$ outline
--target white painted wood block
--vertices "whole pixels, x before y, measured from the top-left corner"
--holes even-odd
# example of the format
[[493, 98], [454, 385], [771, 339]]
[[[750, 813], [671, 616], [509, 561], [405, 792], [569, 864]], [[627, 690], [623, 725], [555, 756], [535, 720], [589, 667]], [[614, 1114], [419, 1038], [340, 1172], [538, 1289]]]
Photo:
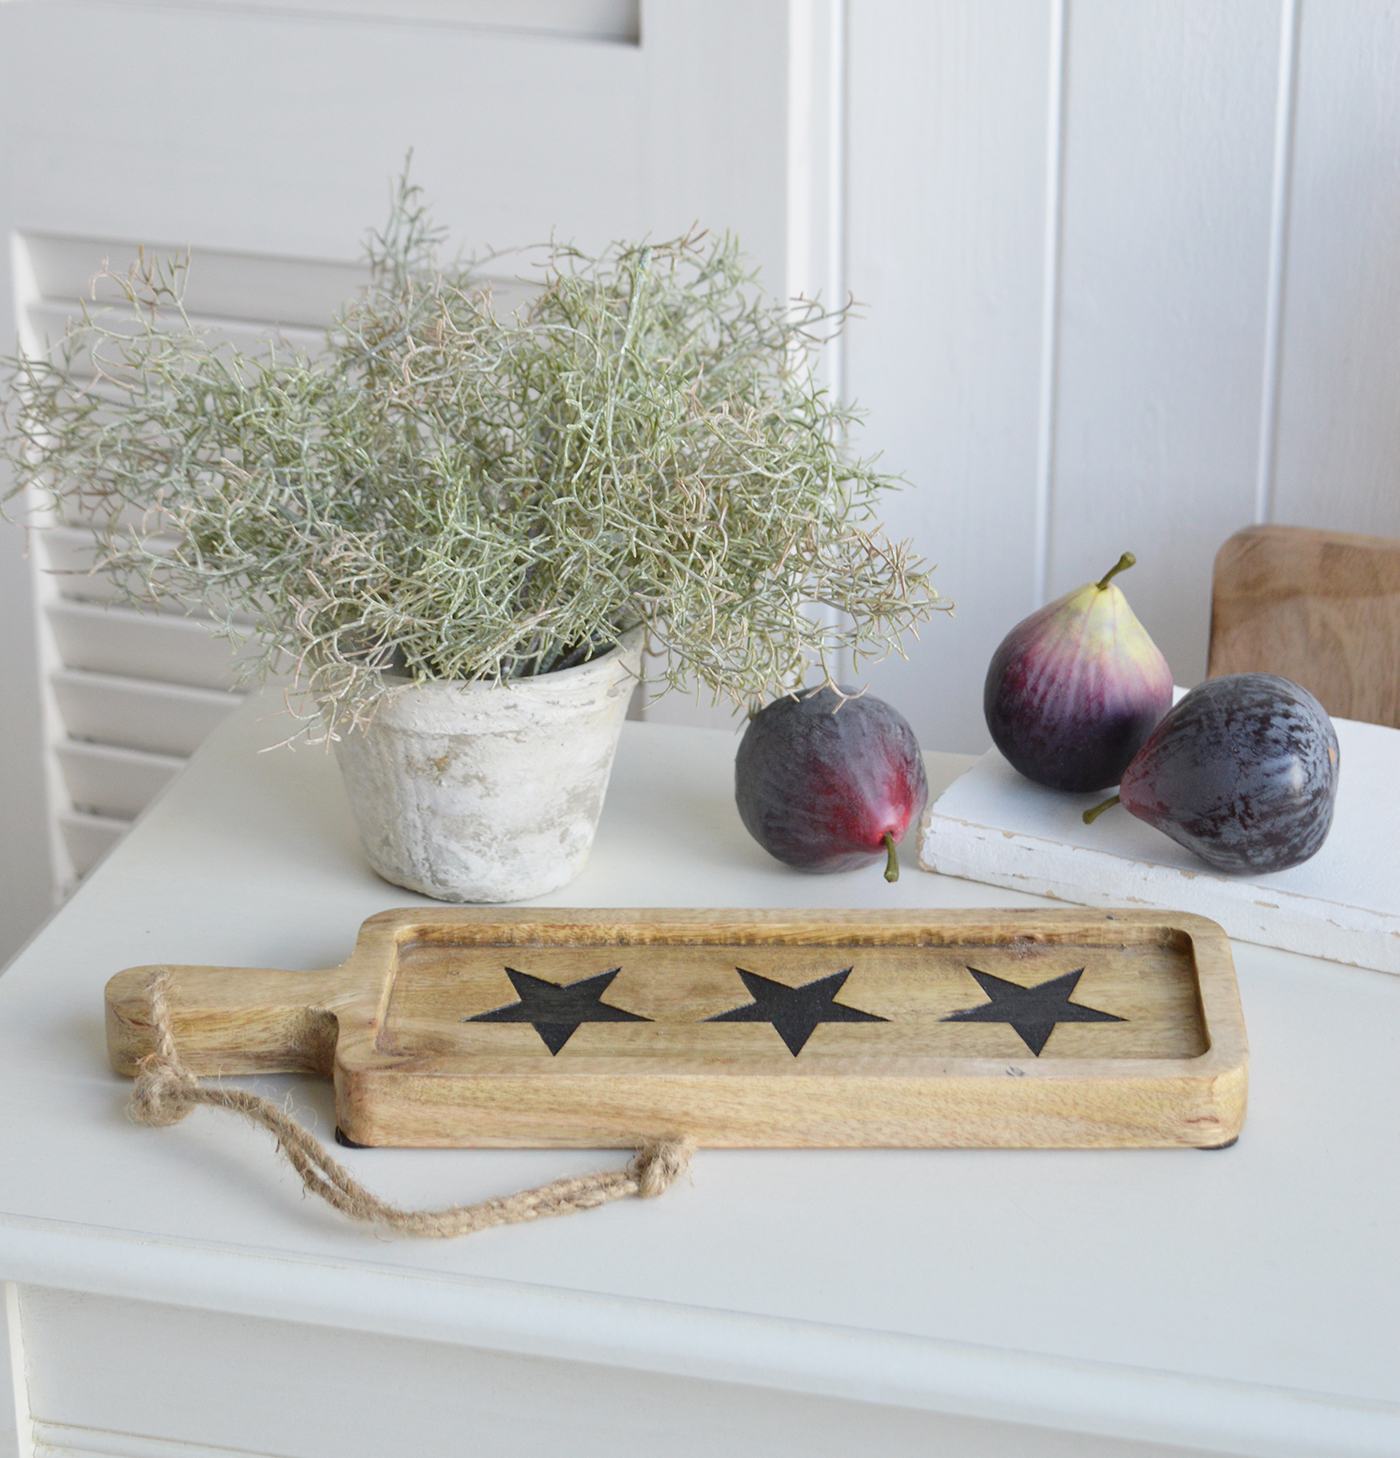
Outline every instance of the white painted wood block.
[[920, 863], [927, 870], [1093, 906], [1153, 906], [1196, 912], [1218, 921], [1232, 938], [1400, 974], [1400, 882], [1394, 860], [1394, 828], [1400, 821], [1400, 730], [1334, 718], [1341, 754], [1338, 796], [1329, 838], [1311, 860], [1285, 871], [1254, 877], [1232, 877], [1216, 872], [1164, 835], [1117, 807], [1086, 827], [1081, 812], [1104, 799], [1104, 794], [1068, 794], [1039, 787], [1016, 772], [994, 748], [929, 807], [919, 833]]

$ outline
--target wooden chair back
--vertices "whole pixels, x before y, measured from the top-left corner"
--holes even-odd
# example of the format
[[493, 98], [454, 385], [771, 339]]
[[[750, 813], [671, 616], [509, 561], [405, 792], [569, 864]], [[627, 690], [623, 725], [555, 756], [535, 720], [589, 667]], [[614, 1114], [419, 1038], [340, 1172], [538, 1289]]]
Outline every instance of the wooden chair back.
[[1218, 552], [1215, 563], [1208, 676], [1259, 670], [1281, 674], [1309, 689], [1332, 715], [1400, 727], [1400, 540], [1281, 526], [1256, 526], [1237, 533]]

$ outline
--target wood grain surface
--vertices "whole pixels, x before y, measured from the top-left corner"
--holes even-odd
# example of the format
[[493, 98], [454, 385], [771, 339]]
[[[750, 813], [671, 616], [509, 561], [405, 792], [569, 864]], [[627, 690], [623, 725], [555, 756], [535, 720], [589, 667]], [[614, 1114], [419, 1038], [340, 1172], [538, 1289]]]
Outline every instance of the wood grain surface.
[[[172, 966], [174, 1032], [183, 1061], [201, 1075], [303, 1070], [333, 1075], [342, 1134], [356, 1144], [424, 1146], [626, 1146], [656, 1135], [687, 1134], [710, 1146], [1217, 1146], [1235, 1139], [1244, 1120], [1248, 1051], [1228, 941], [1215, 923], [1185, 914], [1133, 911], [967, 912], [613, 911], [446, 908], [384, 912], [364, 923], [352, 958], [329, 972]], [[130, 1076], [151, 1045], [148, 966], [120, 972], [107, 986], [108, 1041], [113, 1067]]]
[[1400, 540], [1280, 526], [1256, 526], [1235, 534], [1219, 549], [1215, 569], [1208, 676], [1255, 671], [1278, 673], [1304, 686], [1335, 716], [1400, 727]]

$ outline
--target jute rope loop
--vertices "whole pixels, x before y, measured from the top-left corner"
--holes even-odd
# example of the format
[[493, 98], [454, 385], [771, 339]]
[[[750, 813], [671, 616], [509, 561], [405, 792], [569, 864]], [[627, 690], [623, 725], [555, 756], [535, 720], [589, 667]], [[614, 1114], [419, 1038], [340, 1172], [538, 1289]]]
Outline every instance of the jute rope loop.
[[268, 1130], [309, 1191], [352, 1219], [399, 1234], [449, 1238], [492, 1227], [581, 1212], [626, 1197], [652, 1198], [663, 1194], [687, 1169], [694, 1144], [690, 1139], [655, 1140], [643, 1144], [625, 1168], [555, 1181], [538, 1188], [472, 1205], [425, 1211], [404, 1210], [378, 1197], [357, 1181], [310, 1133], [266, 1099], [241, 1089], [203, 1085], [181, 1061], [173, 1037], [169, 1008], [170, 973], [161, 971], [151, 978], [150, 995], [155, 1049], [142, 1060], [128, 1110], [137, 1123], [161, 1128], [180, 1122], [200, 1104], [227, 1109]]

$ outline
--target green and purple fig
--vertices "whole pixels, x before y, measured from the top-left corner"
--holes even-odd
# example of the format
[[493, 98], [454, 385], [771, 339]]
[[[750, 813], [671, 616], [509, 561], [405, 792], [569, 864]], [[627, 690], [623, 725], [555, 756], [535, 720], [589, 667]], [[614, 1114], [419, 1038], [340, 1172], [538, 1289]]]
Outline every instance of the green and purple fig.
[[1332, 721], [1315, 697], [1294, 682], [1274, 674], [1245, 673], [1208, 680], [1189, 692], [1163, 719], [1124, 774], [1117, 796], [1083, 815], [1087, 823], [1119, 800], [1136, 817], [1160, 830], [1220, 871], [1261, 873], [1279, 871], [1307, 860], [1321, 847], [1331, 826], [1339, 771], [1339, 747]]
[[832, 872], [861, 867], [885, 857], [887, 881], [898, 879], [897, 843], [927, 803], [928, 787], [922, 755], [911, 727], [895, 709], [877, 698], [824, 686], [781, 697], [758, 712], [748, 725], [735, 758], [735, 799], [744, 825], [763, 848], [778, 859], [805, 871]]
[[1057, 790], [1084, 792], [1114, 787], [1171, 704], [1172, 678], [1166, 660], [1134, 614], [1112, 577], [1136, 563], [1133, 554], [1127, 552], [1103, 578], [1064, 596], [1025, 619], [1010, 632], [993, 655], [984, 687], [984, 713], [994, 743], [1011, 765], [1029, 779]]

